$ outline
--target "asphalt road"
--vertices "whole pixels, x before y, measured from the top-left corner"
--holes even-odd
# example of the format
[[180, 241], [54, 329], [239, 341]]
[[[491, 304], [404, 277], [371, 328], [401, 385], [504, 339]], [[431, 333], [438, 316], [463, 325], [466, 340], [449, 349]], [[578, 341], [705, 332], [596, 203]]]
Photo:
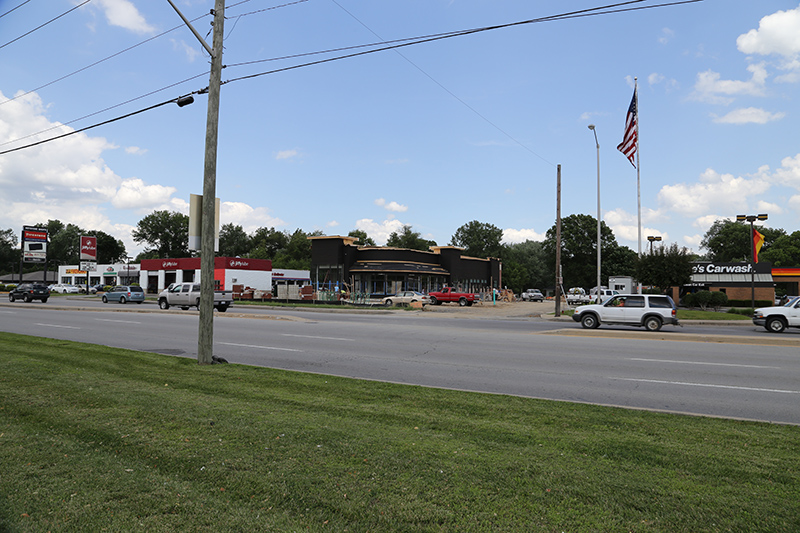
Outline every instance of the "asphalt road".
[[[269, 309], [239, 314], [244, 310], [237, 307], [216, 316], [214, 330], [215, 354], [235, 363], [418, 385], [682, 413], [800, 424], [800, 335], [794, 331], [777, 336], [751, 326], [708, 326], [666, 327], [658, 334], [622, 327], [586, 331], [570, 320], [557, 322], [529, 316], [460, 319], [458, 314], [407, 312], [319, 312]], [[0, 304], [0, 330], [196, 358], [198, 313], [156, 309], [155, 305], [86, 304], [80, 300], [53, 299], [46, 304]]]

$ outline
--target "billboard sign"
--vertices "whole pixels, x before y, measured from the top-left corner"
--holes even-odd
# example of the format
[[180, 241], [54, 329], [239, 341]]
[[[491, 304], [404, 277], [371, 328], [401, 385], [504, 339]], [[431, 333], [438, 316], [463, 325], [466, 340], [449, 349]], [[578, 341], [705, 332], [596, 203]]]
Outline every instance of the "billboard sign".
[[22, 236], [21, 240], [22, 244], [23, 262], [46, 262], [48, 232], [46, 228], [30, 226], [23, 226]]
[[92, 236], [80, 236], [80, 261], [91, 261], [96, 262], [97, 258], [97, 238]]

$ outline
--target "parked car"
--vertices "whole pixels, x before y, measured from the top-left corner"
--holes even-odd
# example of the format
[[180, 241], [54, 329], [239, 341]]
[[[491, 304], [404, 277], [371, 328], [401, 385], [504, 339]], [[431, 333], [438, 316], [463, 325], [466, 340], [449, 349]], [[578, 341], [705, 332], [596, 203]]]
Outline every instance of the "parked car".
[[764, 327], [768, 332], [780, 333], [789, 327], [800, 327], [800, 297], [794, 297], [782, 306], [778, 306], [755, 309], [752, 321], [755, 325]]
[[69, 284], [56, 284], [51, 287], [51, 292], [65, 294], [70, 293], [74, 293], [76, 294], [80, 292], [79, 287]]
[[30, 302], [33, 300], [41, 300], [43, 304], [49, 299], [50, 292], [47, 286], [43, 284], [33, 283], [22, 283], [10, 291], [8, 297], [10, 302], [13, 302], [18, 299], [24, 300], [26, 302]]
[[430, 297], [417, 291], [401, 291], [394, 295], [382, 299], [383, 305], [390, 306], [402, 304], [407, 305], [413, 302], [421, 302], [423, 305], [432, 303]]
[[680, 325], [676, 316], [677, 308], [674, 302], [669, 296], [661, 295], [642, 295], [620, 294], [610, 298], [606, 303], [581, 306], [576, 309], [572, 317], [574, 321], [580, 322], [583, 327], [589, 329], [596, 328], [602, 324], [619, 324], [635, 326], [642, 326], [649, 331], [659, 331], [663, 324]]
[[143, 289], [139, 286], [116, 286], [102, 296], [103, 303], [107, 303], [110, 301], [117, 301], [123, 305], [129, 301], [141, 304], [145, 299], [145, 294]]
[[528, 301], [541, 302], [544, 300], [544, 296], [539, 289], [528, 289], [521, 294], [521, 299], [524, 301]]

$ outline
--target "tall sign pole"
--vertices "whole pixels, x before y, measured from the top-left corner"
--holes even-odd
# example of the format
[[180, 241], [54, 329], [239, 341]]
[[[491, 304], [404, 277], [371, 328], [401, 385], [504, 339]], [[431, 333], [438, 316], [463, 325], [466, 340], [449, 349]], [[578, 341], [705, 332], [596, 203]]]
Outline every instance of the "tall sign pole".
[[555, 296], [555, 317], [561, 317], [561, 290], [563, 282], [561, 274], [561, 165], [557, 164], [557, 200], [556, 223], [556, 238], [555, 277], [556, 281]]
[[225, 0], [216, 0], [215, 3], [211, 66], [208, 102], [202, 209], [201, 264], [201, 295], [199, 311], [198, 352], [198, 364], [211, 364], [213, 355], [213, 317], [214, 281], [214, 261], [215, 257], [214, 246], [215, 230], [216, 167], [217, 159], [218, 129], [223, 45]]

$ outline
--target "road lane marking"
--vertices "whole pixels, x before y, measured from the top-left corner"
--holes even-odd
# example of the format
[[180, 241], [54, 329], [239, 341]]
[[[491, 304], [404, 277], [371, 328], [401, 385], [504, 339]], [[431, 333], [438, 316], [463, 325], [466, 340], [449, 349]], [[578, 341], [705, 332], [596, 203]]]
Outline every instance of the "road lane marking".
[[79, 327], [51, 324], [38, 323], [35, 325], [39, 326], [50, 327], [68, 329], [83, 329]]
[[742, 364], [722, 363], [703, 362], [693, 361], [666, 360], [660, 359], [636, 358], [631, 358], [628, 360], [635, 361], [670, 363], [678, 364], [701, 365], [717, 366], [746, 368], [765, 369], [780, 369], [780, 367], [769, 366], [749, 365]]
[[334, 340], [352, 342], [354, 339], [340, 338], [333, 337], [315, 336], [304, 335], [290, 334], [281, 334], [282, 336], [293, 337], [313, 339], [330, 340]]
[[111, 322], [117, 323], [132, 324], [141, 324], [141, 322], [135, 321], [123, 320], [103, 319], [95, 319], [96, 321]]
[[231, 346], [260, 349], [269, 350], [273, 350], [295, 352], [302, 352], [302, 350], [285, 348], [265, 346], [253, 345], [244, 344], [232, 343], [219, 342], [218, 344]]
[[609, 379], [628, 381], [650, 383], [676, 385], [701, 387], [716, 388], [740, 390], [760, 392], [765, 392], [789, 394], [800, 394], [800, 391], [775, 389], [759, 388], [737, 386], [696, 383], [672, 381], [666, 381], [645, 379], [613, 377]]

